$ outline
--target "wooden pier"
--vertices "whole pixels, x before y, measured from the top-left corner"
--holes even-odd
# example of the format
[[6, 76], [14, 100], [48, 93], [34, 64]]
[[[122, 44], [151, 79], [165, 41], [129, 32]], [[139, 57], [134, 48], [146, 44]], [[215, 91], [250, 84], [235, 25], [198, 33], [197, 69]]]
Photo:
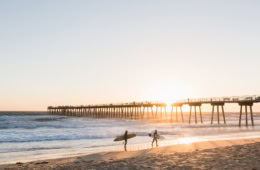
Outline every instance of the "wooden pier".
[[71, 116], [83, 116], [97, 118], [110, 118], [131, 119], [163, 119], [167, 118], [166, 105], [165, 103], [161, 103], [139, 102], [132, 102], [134, 103], [115, 104], [103, 105], [71, 106], [59, 106], [55, 107], [51, 106], [48, 107], [48, 112], [52, 114]]
[[245, 125], [248, 126], [248, 112], [249, 110], [251, 121], [251, 125], [254, 126], [253, 108], [252, 108], [254, 103], [260, 103], [260, 96], [253, 96], [227, 97], [209, 98], [189, 99], [181, 100], [171, 104], [171, 112], [167, 114], [167, 103], [158, 102], [138, 102], [115, 104], [94, 105], [68, 106], [48, 106], [48, 112], [52, 114], [58, 115], [73, 116], [83, 116], [97, 118], [130, 119], [135, 119], [133, 120], [142, 119], [148, 120], [152, 119], [157, 120], [167, 119], [177, 123], [180, 121], [178, 115], [181, 116], [181, 122], [185, 124], [182, 108], [184, 105], [188, 105], [190, 107], [189, 120], [189, 125], [193, 114], [196, 125], [198, 123], [197, 112], [198, 111], [200, 117], [199, 121], [202, 125], [203, 121], [203, 118], [201, 106], [204, 105], [211, 105], [212, 107], [211, 124], [213, 124], [214, 118], [215, 109], [216, 107], [217, 119], [218, 124], [220, 124], [220, 107], [222, 113], [223, 119], [223, 123], [226, 124], [226, 119], [224, 109], [225, 104], [237, 104], [240, 106], [239, 125], [240, 127], [243, 113], [243, 108], [245, 108]]

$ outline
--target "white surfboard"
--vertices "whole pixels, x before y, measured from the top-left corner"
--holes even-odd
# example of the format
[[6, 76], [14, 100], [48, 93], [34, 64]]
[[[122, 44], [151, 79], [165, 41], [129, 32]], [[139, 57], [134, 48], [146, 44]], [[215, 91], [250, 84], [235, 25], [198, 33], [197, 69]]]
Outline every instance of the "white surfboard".
[[[157, 137], [156, 138], [160, 140], [166, 139], [165, 138], [165, 137], [161, 135], [157, 134]], [[154, 133], [149, 133], [148, 135], [149, 137], [154, 138]]]

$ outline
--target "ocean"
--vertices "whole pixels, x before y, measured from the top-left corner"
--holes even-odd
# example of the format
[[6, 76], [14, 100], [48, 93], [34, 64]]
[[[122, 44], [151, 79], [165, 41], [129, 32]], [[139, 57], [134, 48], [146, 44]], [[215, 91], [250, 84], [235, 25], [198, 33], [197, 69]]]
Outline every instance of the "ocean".
[[226, 113], [226, 119], [227, 123], [225, 126], [221, 117], [221, 124], [218, 125], [215, 118], [214, 124], [210, 124], [210, 113], [203, 113], [203, 124], [194, 124], [194, 119], [191, 124], [187, 124], [188, 116], [186, 112], [185, 117], [186, 123], [174, 123], [164, 122], [156, 123], [146, 120], [124, 120], [98, 119], [83, 117], [71, 117], [52, 115], [40, 112], [0, 112], [0, 164], [12, 163], [45, 159], [65, 157], [107, 151], [123, 151], [123, 142], [113, 142], [114, 138], [124, 134], [125, 130], [136, 133], [137, 137], [133, 138], [128, 141], [128, 150], [137, 150], [151, 148], [151, 143], [152, 139], [147, 135], [157, 129], [160, 135], [164, 136], [165, 140], [159, 140], [159, 145], [162, 146], [203, 141], [231, 139], [251, 138], [260, 137], [260, 113], [254, 114], [255, 126], [251, 128], [251, 123], [249, 118], [249, 127], [245, 127], [245, 119], [243, 114], [242, 127], [238, 127], [239, 113]]

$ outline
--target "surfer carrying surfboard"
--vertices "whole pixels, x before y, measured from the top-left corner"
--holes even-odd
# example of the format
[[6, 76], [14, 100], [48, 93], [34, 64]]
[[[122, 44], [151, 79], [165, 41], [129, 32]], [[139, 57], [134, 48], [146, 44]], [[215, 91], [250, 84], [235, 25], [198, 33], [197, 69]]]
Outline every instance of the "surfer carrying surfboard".
[[156, 147], [158, 147], [158, 136], [159, 138], [158, 134], [156, 129], [153, 135], [152, 147], [153, 147], [153, 143], [156, 141]]
[[125, 151], [127, 151], [127, 147], [126, 149], [128, 139], [130, 139], [136, 137], [136, 134], [134, 133], [128, 133], [127, 129], [124, 134], [121, 136], [116, 137], [114, 140], [116, 142], [120, 141], [124, 141], [124, 147]]
[[126, 144], [127, 146], [127, 139], [128, 131], [126, 129], [124, 136], [124, 141], [125, 139], [124, 146], [125, 151], [127, 151]]

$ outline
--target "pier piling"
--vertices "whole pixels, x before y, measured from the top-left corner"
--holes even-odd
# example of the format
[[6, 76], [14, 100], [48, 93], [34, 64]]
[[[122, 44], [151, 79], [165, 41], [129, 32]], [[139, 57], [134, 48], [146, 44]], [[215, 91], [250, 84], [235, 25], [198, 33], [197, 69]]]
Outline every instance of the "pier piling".
[[240, 108], [239, 124], [239, 128], [241, 125], [242, 116], [243, 110], [243, 106], [245, 109], [245, 123], [248, 128], [248, 112], [247, 107], [251, 108], [250, 109], [251, 123], [252, 126], [254, 126], [254, 121], [252, 108], [253, 104], [253, 102], [243, 101], [244, 102], [239, 102]]
[[219, 107], [221, 107], [222, 113], [224, 124], [226, 124], [225, 114], [224, 111], [224, 104], [226, 103], [222, 102], [213, 102], [211, 103], [212, 109], [211, 124], [213, 124], [214, 114], [214, 108], [216, 105], [217, 111], [217, 116], [218, 124], [220, 124], [220, 118]]

